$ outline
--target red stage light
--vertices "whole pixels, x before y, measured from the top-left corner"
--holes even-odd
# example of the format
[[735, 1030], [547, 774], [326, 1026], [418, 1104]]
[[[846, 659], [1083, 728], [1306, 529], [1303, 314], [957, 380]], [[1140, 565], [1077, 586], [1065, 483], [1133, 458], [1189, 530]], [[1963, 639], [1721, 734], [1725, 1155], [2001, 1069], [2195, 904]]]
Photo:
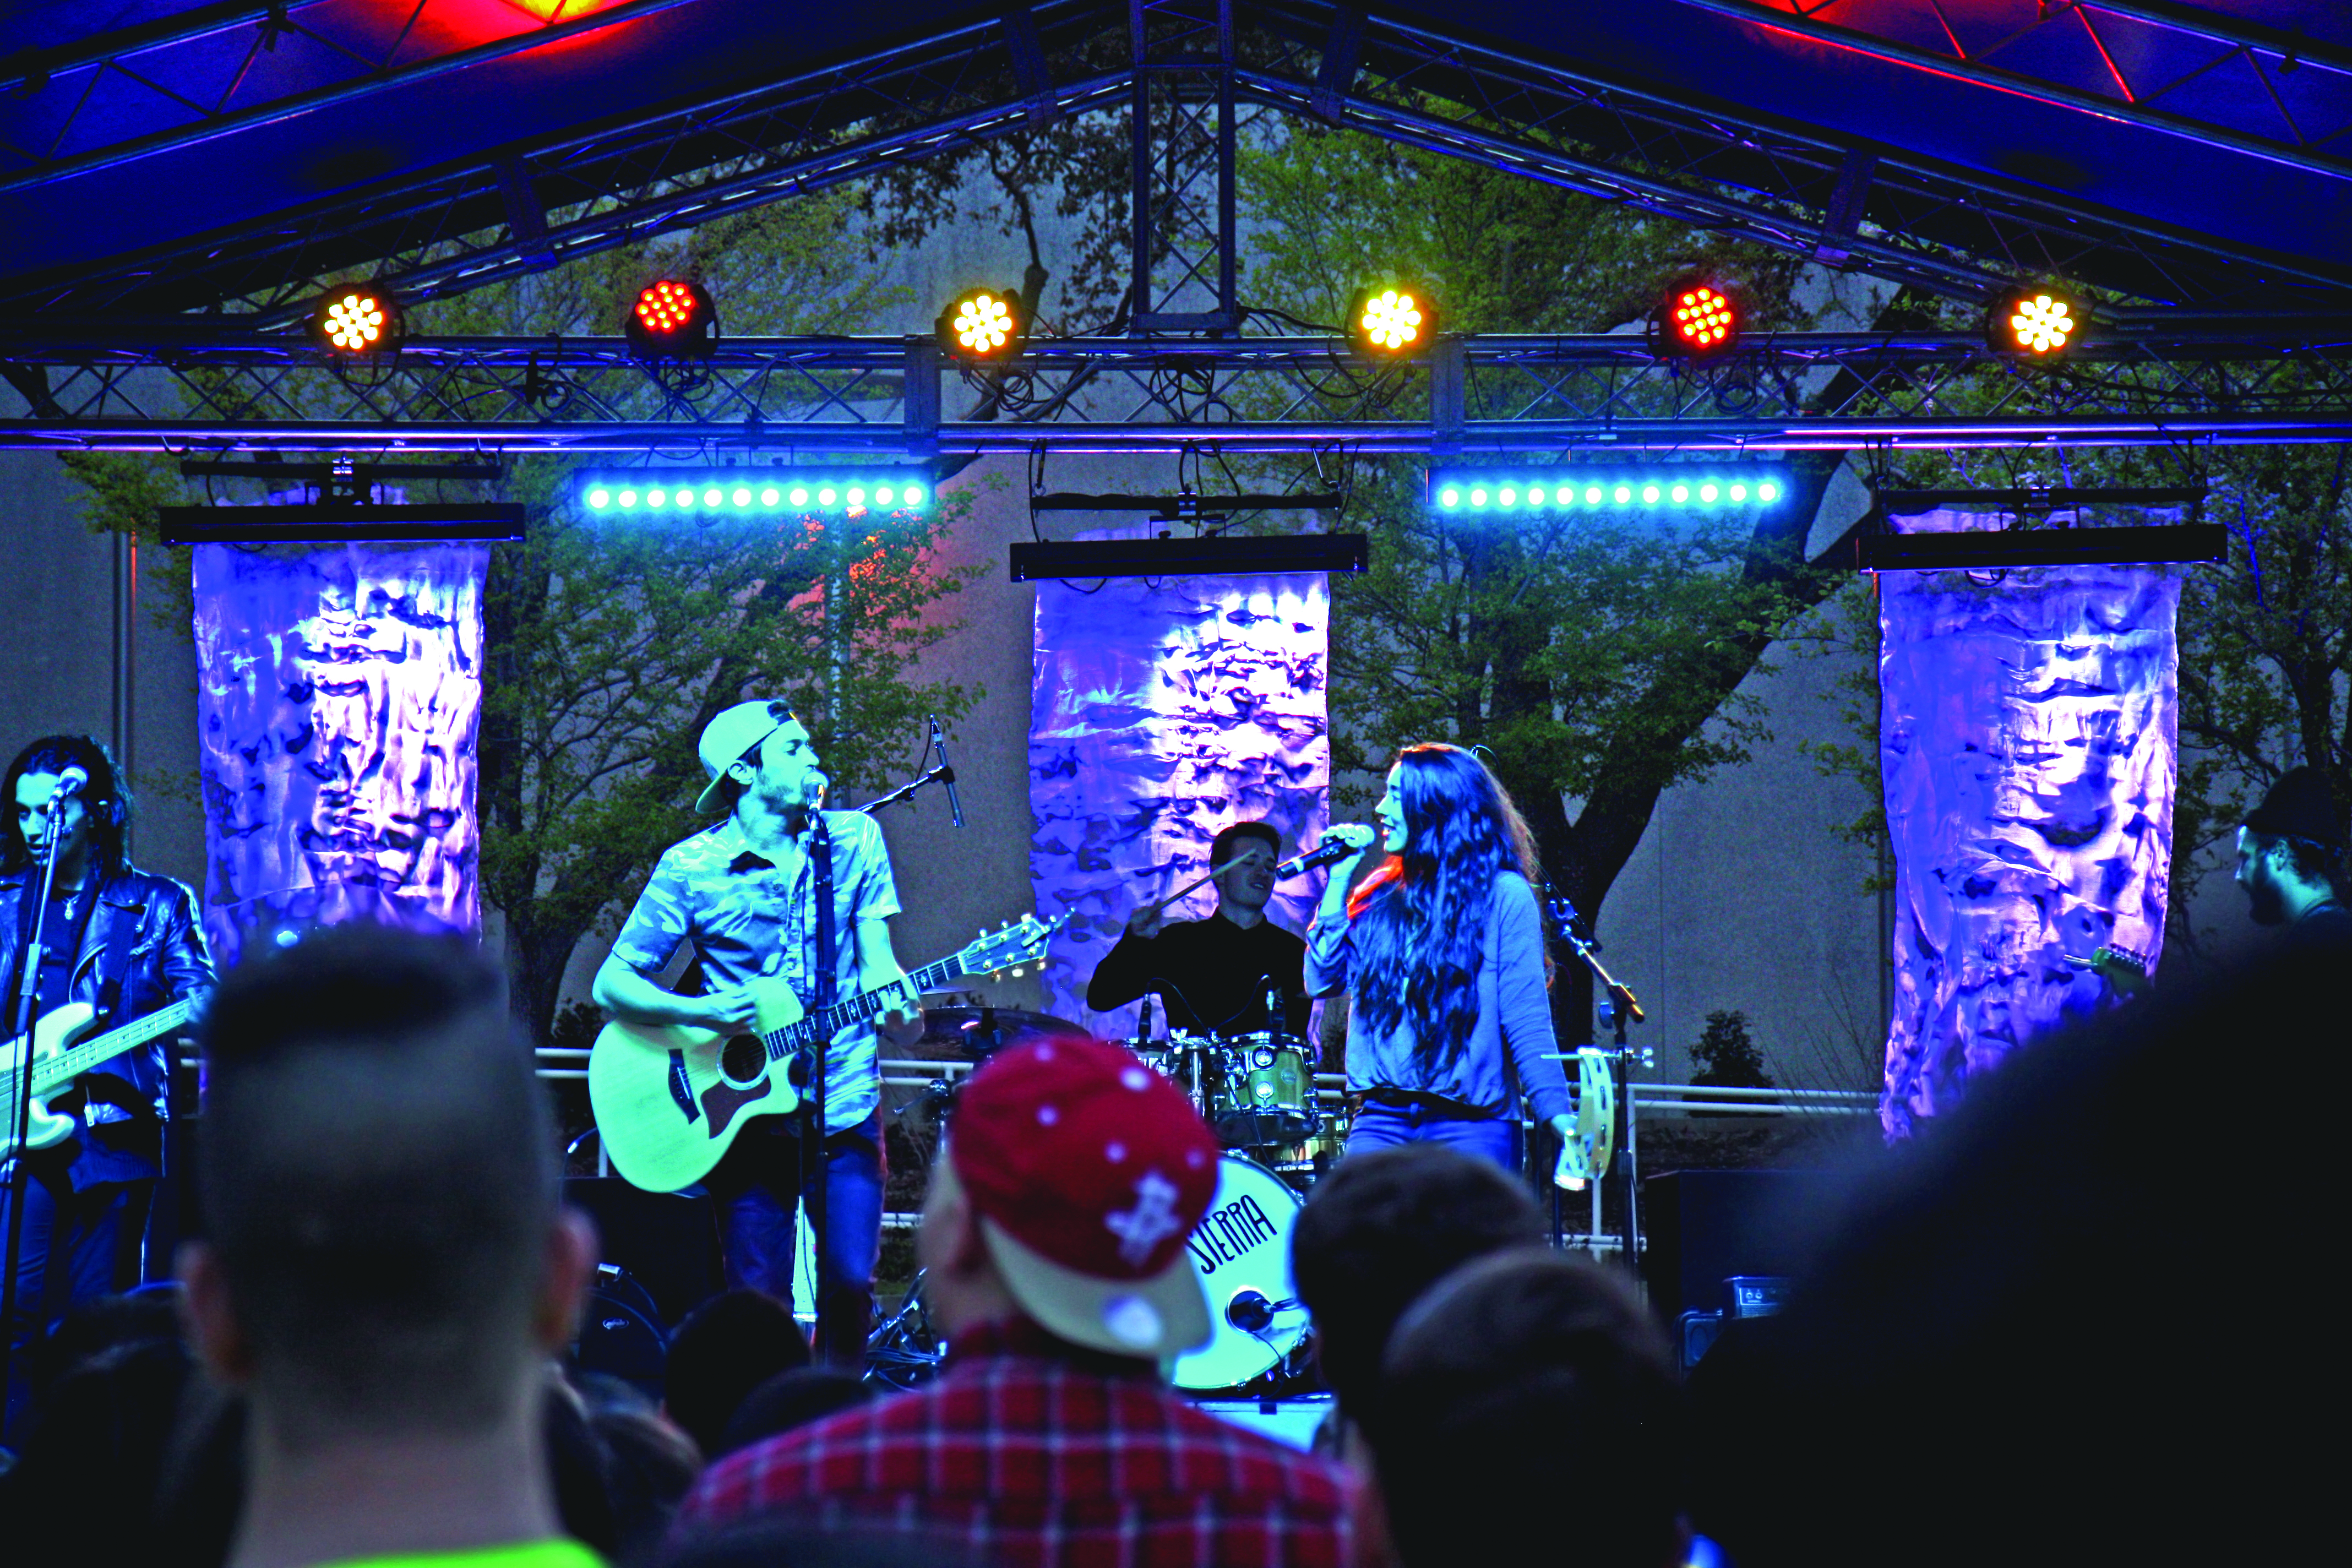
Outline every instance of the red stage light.
[[624, 328], [633, 352], [641, 357], [674, 357], [708, 354], [715, 349], [717, 337], [715, 309], [709, 293], [695, 282], [664, 279], [647, 286], [640, 294]]
[[1737, 346], [1741, 328], [1741, 312], [1736, 301], [1721, 288], [1703, 279], [1685, 278], [1670, 284], [1664, 293], [1655, 324], [1663, 351], [1690, 358], [1708, 358], [1727, 353]]

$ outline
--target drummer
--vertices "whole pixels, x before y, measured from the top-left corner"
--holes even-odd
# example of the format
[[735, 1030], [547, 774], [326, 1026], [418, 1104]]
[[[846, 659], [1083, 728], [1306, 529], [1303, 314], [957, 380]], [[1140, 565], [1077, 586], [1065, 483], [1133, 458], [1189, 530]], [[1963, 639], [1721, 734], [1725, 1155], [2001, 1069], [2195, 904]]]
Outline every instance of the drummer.
[[[1171, 1031], [1225, 1037], [1273, 1030], [1305, 1038], [1311, 1004], [1303, 984], [1304, 941], [1266, 918], [1282, 840], [1276, 828], [1261, 821], [1229, 825], [1212, 841], [1209, 860], [1218, 904], [1210, 918], [1197, 921], [1162, 921], [1165, 900], [1143, 904], [1128, 918], [1123, 936], [1095, 971], [1086, 997], [1089, 1008], [1105, 1012], [1156, 990], [1161, 995]], [[1266, 992], [1278, 986], [1283, 998], [1283, 1017], [1269, 1023]]]

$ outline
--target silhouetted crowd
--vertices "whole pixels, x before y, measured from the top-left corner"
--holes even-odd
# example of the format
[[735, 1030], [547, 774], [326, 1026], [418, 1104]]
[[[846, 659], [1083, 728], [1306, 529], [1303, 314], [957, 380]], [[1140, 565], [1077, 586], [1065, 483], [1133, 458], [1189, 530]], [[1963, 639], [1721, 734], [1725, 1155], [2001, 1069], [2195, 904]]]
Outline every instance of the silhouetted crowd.
[[2021, 1053], [1926, 1133], [1848, 1171], [1843, 1206], [1813, 1217], [1786, 1309], [1735, 1326], [1685, 1380], [1662, 1324], [1620, 1272], [1551, 1250], [1528, 1191], [1490, 1163], [1430, 1142], [1350, 1156], [1313, 1188], [1294, 1233], [1294, 1273], [1332, 1406], [1308, 1453], [1208, 1415], [1167, 1387], [1160, 1370], [1206, 1323], [1185, 1240], [1214, 1194], [1217, 1145], [1180, 1093], [1116, 1047], [1060, 1039], [1007, 1048], [969, 1080], [934, 1177], [919, 1240], [932, 1315], [952, 1346], [937, 1379], [891, 1394], [812, 1362], [788, 1307], [748, 1289], [711, 1298], [676, 1329], [659, 1391], [565, 1366], [597, 1239], [561, 1202], [549, 1113], [488, 966], [467, 946], [349, 927], [234, 972], [207, 1016], [202, 1239], [184, 1248], [177, 1281], [81, 1308], [36, 1349], [34, 1415], [0, 1489], [6, 1560], [281, 1568], [326, 1563], [577, 1564], [1482, 1564], [1508, 1561], [1651, 1568], [1709, 1560], [1758, 1568], [1828, 1564], [2242, 1561], [2324, 1547], [2340, 1342], [2326, 1279], [2346, 952], [2308, 947], [2195, 990], [2161, 992]]

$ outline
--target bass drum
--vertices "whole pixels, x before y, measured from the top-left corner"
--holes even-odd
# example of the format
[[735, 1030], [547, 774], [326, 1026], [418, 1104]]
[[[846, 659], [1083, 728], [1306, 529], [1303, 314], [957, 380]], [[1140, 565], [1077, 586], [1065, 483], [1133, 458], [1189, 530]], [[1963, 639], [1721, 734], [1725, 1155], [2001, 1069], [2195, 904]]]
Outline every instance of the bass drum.
[[1277, 1176], [1253, 1161], [1229, 1152], [1221, 1158], [1216, 1193], [1209, 1211], [1189, 1238], [1189, 1252], [1210, 1311], [1213, 1332], [1208, 1343], [1176, 1359], [1170, 1378], [1176, 1387], [1194, 1391], [1223, 1389], [1244, 1384], [1282, 1364], [1303, 1342], [1308, 1326], [1307, 1314], [1297, 1303], [1291, 1268], [1291, 1239], [1302, 1199]]

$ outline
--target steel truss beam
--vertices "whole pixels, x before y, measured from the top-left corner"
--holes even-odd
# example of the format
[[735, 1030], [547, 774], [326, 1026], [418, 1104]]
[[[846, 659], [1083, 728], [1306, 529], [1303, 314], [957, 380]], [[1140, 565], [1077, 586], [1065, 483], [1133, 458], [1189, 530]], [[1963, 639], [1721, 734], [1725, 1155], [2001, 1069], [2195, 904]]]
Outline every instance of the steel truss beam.
[[[1571, 187], [1654, 215], [1962, 298], [1986, 298], [2023, 273], [2056, 273], [2146, 300], [2216, 308], [2242, 304], [2322, 306], [2352, 298], [2352, 273], [2257, 254], [2221, 237], [2170, 231], [1997, 178], [1854, 147], [1754, 112], [1693, 107], [1319, 0], [1273, 0], [1244, 8], [1228, 46], [1216, 43], [1207, 75], [1241, 98]], [[160, 314], [232, 302], [267, 326], [299, 315], [322, 276], [364, 267], [411, 303], [522, 276], [544, 267], [1047, 123], [1055, 117], [1131, 106], [1154, 65], [1138, 14], [1218, 8], [1214, 0], [1050, 0], [1007, 17], [591, 135], [503, 150], [491, 160], [394, 191], [316, 204], [268, 225], [153, 248], [109, 269], [11, 282], [0, 308], [85, 316], [117, 310]], [[1192, 133], [1222, 139], [1195, 115]]]
[[2244, 321], [2194, 330], [2110, 333], [2052, 366], [2017, 366], [1968, 336], [1831, 333], [1781, 334], [1701, 372], [1658, 360], [1629, 336], [1453, 338], [1415, 360], [1370, 363], [1336, 340], [1299, 337], [1173, 342], [1108, 338], [1041, 341], [1000, 370], [967, 374], [943, 364], [928, 339], [734, 339], [709, 361], [657, 366], [633, 360], [621, 340], [414, 339], [389, 363], [359, 365], [282, 335], [192, 331], [168, 347], [82, 338], [14, 346], [0, 364], [35, 413], [0, 424], [0, 448], [125, 450], [635, 452], [671, 456], [856, 450], [928, 455], [1041, 449], [1073, 452], [1273, 451], [1320, 447], [1421, 453], [1984, 446], [2282, 443], [2352, 437], [2352, 351], [2335, 334]]

